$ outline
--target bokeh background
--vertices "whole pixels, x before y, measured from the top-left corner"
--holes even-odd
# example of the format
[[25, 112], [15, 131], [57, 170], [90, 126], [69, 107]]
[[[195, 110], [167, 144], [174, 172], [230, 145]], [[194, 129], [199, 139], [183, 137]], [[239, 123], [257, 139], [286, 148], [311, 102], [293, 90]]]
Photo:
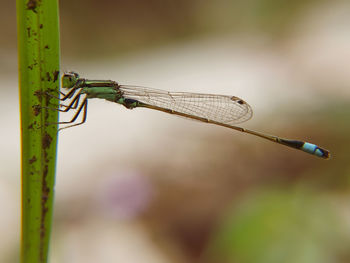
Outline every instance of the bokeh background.
[[[61, 19], [62, 71], [74, 70], [84, 77], [95, 79], [112, 79], [124, 84], [133, 84], [175, 91], [206, 92], [233, 95], [243, 98], [254, 108], [254, 118], [241, 126], [289, 138], [297, 138], [318, 144], [332, 151], [332, 159], [326, 161], [289, 148], [230, 130], [143, 109], [128, 110], [112, 103], [90, 100], [87, 124], [60, 132], [59, 140], [54, 222], [50, 262], [116, 262], [173, 263], [182, 262], [293, 263], [350, 263], [350, 205], [349, 119], [350, 107], [350, 2], [345, 0], [324, 1], [308, 0], [219, 0], [215, 1], [195, 0], [70, 1], [62, 0], [60, 4]], [[18, 262], [20, 233], [20, 136], [18, 95], [15, 2], [4, 0], [0, 10], [0, 61], [1, 91], [0, 116], [1, 127], [0, 186], [0, 262]], [[61, 114], [61, 119], [70, 118]]]

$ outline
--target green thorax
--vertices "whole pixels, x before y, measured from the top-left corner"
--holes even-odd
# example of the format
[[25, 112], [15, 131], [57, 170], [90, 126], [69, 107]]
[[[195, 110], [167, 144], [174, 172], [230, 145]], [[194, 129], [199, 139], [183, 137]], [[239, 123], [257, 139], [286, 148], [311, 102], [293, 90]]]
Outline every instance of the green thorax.
[[87, 80], [86, 81], [85, 79], [85, 83], [81, 86], [83, 86], [81, 93], [87, 95], [87, 98], [94, 98], [105, 99], [112, 102], [117, 102], [122, 96], [121, 92], [118, 87], [118, 85], [116, 82], [110, 81]]
[[119, 89], [119, 85], [116, 82], [112, 81], [87, 80], [86, 80], [85, 79], [82, 85], [82, 89], [81, 93], [87, 95], [87, 98], [94, 98], [105, 99], [109, 101], [114, 102], [121, 104], [130, 109], [141, 106], [139, 102], [135, 100], [126, 98], [123, 97], [123, 92]]

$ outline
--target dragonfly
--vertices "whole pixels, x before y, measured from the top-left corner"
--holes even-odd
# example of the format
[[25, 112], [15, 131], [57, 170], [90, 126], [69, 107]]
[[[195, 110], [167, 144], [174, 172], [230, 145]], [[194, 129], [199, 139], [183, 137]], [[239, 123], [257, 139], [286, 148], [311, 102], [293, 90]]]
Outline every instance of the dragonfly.
[[[83, 124], [87, 118], [87, 113], [88, 99], [96, 98], [105, 100], [123, 105], [128, 109], [141, 108], [146, 108], [163, 112], [191, 119], [232, 129], [241, 132], [249, 134], [308, 153], [312, 155], [326, 159], [330, 159], [330, 152], [319, 146], [311, 143], [298, 140], [287, 139], [236, 126], [236, 124], [244, 122], [250, 119], [253, 113], [251, 106], [241, 98], [234, 96], [181, 92], [172, 92], [139, 86], [121, 85], [115, 81], [109, 80], [91, 80], [80, 77], [78, 73], [72, 72], [63, 73], [62, 80], [62, 87], [68, 91], [67, 93], [61, 92], [60, 101], [69, 101], [69, 105], [61, 104], [62, 108], [57, 109], [62, 112], [66, 112], [74, 109], [76, 112], [70, 121], [59, 122], [58, 124], [64, 124], [67, 125], [59, 130]], [[75, 122], [81, 113], [83, 114], [80, 122]]]

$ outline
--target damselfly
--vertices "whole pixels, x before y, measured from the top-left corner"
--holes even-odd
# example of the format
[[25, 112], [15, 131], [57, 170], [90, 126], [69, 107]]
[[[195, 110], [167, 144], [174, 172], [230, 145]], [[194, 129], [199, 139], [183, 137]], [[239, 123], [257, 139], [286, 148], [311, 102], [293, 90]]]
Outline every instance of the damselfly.
[[[59, 124], [72, 124], [62, 128], [61, 129], [79, 125], [86, 122], [88, 99], [95, 98], [103, 99], [120, 104], [129, 109], [138, 108], [147, 108], [172, 114], [207, 123], [218, 125], [260, 137], [271, 141], [277, 143], [300, 150], [313, 155], [327, 159], [330, 157], [329, 151], [314, 144], [302, 141], [286, 139], [239, 127], [234, 125], [249, 120], [252, 116], [252, 108], [243, 100], [234, 96], [180, 92], [172, 92], [137, 86], [119, 85], [117, 82], [109, 80], [91, 80], [80, 78], [78, 74], [74, 72], [64, 73], [62, 80], [62, 87], [68, 89], [68, 94], [62, 93], [61, 101], [65, 101], [71, 99], [69, 105], [61, 105], [66, 108], [58, 111], [66, 112], [72, 109], [77, 110], [71, 121], [63, 122], [59, 122]], [[77, 119], [81, 112], [83, 114], [82, 121], [78, 123], [73, 124]], [[82, 97], [82, 103], [79, 102]]]

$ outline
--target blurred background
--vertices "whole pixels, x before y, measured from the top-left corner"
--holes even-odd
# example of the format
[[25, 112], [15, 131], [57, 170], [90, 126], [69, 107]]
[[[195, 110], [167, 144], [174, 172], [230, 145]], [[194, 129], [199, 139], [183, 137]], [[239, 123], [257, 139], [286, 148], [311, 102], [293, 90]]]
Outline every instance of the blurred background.
[[[55, 210], [50, 262], [146, 262], [159, 263], [216, 262], [259, 263], [290, 262], [307, 263], [350, 262], [350, 205], [349, 121], [350, 105], [350, 2], [345, 0], [324, 1], [306, 0], [289, 1], [277, 0], [190, 0], [74, 1], [60, 0], [62, 71], [74, 70], [84, 77], [92, 79], [111, 79], [123, 84], [140, 85], [173, 91], [184, 91], [235, 95], [247, 101], [254, 109], [254, 116], [244, 127], [289, 138], [295, 138], [319, 144], [332, 152], [332, 158], [328, 161], [245, 134], [144, 109], [129, 110], [115, 104], [97, 100], [90, 101], [87, 124], [62, 131], [59, 138]], [[0, 68], [2, 99], [0, 105], [1, 136], [0, 217], [0, 262], [18, 262], [20, 230], [20, 136], [18, 94], [15, 2], [4, 0], [0, 12]]]

